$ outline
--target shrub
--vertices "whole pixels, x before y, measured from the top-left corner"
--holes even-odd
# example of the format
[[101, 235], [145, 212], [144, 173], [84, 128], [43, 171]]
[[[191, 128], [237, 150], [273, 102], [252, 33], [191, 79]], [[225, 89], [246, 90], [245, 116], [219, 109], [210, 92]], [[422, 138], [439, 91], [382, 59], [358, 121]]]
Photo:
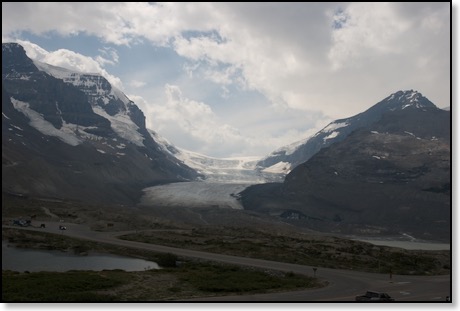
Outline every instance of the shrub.
[[156, 261], [159, 266], [165, 268], [176, 267], [178, 258], [177, 255], [169, 253], [165, 253], [167, 254], [162, 254], [158, 255]]

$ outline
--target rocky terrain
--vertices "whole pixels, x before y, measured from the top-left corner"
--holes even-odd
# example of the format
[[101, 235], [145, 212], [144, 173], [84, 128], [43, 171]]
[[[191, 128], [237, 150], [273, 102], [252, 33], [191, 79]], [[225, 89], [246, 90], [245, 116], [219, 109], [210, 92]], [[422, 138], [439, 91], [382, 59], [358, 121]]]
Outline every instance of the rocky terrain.
[[392, 107], [376, 122], [353, 132], [343, 140], [323, 149], [306, 162], [298, 166], [286, 176], [284, 183], [251, 186], [242, 193], [243, 208], [278, 216], [294, 224], [322, 231], [377, 236], [406, 234], [419, 239], [441, 241], [449, 241], [451, 233], [451, 180], [450, 113], [429, 104], [419, 95], [414, 95], [401, 97], [399, 106], [387, 99], [377, 105], [383, 106], [387, 101]]

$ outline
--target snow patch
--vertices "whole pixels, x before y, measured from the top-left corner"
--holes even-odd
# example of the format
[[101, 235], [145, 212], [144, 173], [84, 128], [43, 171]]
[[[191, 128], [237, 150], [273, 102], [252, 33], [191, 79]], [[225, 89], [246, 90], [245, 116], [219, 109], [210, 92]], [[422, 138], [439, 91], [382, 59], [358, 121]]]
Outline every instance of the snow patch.
[[[139, 128], [130, 118], [126, 113], [119, 113], [113, 116], [108, 115], [105, 110], [100, 107], [94, 106], [93, 111], [97, 114], [109, 120], [111, 124], [111, 128], [121, 137], [129, 141], [138, 146], [144, 146], [143, 143], [144, 137], [137, 131]], [[113, 140], [116, 141], [116, 139]]]
[[346, 122], [342, 122], [338, 123], [333, 122], [324, 128], [321, 132], [326, 133], [337, 130], [337, 129], [348, 126], [350, 124]]
[[291, 170], [291, 163], [281, 161], [269, 167], [264, 169], [263, 172], [275, 173], [279, 173], [288, 174]]
[[321, 132], [317, 132], [316, 134], [307, 138], [290, 144], [279, 148], [272, 152], [267, 156], [261, 159], [260, 161], [262, 161], [266, 159], [268, 159], [275, 156], [275, 157], [281, 154], [283, 154], [286, 156], [290, 155], [297, 151], [299, 147], [305, 144], [313, 137], [317, 136]]
[[289, 155], [293, 154], [298, 148], [306, 143], [310, 138], [309, 136], [308, 138], [301, 140], [280, 148], [274, 152], [275, 154], [284, 151], [284, 152], [286, 156]]
[[[121, 90], [111, 85], [107, 79], [98, 73], [84, 73], [50, 65], [39, 61], [34, 61], [35, 66], [40, 70], [45, 72], [54, 77], [77, 87], [88, 95], [99, 97], [106, 106], [110, 101], [109, 97], [113, 97], [122, 101], [126, 105], [130, 103], [131, 101]], [[106, 83], [110, 85], [110, 90], [105, 89], [101, 86]]]
[[100, 149], [96, 149], [97, 151], [103, 154], [107, 153], [105, 151]]
[[404, 131], [404, 133], [408, 134], [414, 137], [416, 136], [412, 133], [407, 131]]
[[402, 111], [403, 110], [408, 107], [412, 106], [412, 103], [410, 103], [405, 105], [402, 107]]
[[405, 131], [403, 132], [419, 140], [422, 140], [420, 139], [422, 138], [418, 137], [412, 133], [407, 131]]
[[112, 86], [112, 88], [110, 94], [113, 95], [119, 99], [126, 105], [132, 101], [122, 92], [122, 91], [117, 88]]
[[70, 77], [73, 74], [77, 74], [84, 75], [84, 73], [79, 72], [70, 70], [62, 67], [53, 66], [46, 63], [35, 60], [33, 60], [34, 65], [41, 71], [43, 71], [56, 78], [59, 79], [63, 80]]
[[335, 131], [333, 132], [326, 137], [323, 138], [324, 143], [326, 140], [334, 138], [338, 136], [339, 134], [339, 132], [337, 131]]
[[29, 124], [40, 132], [45, 135], [56, 137], [66, 143], [70, 145], [75, 146], [81, 143], [81, 140], [76, 137], [74, 132], [69, 129], [71, 128], [70, 124], [65, 124], [61, 129], [57, 129], [49, 122], [45, 120], [41, 114], [30, 108], [29, 104], [15, 99], [11, 96], [11, 101], [13, 104], [14, 108], [23, 113], [30, 120]]
[[11, 119], [8, 117], [2, 112], [2, 116], [6, 118], [7, 119]]

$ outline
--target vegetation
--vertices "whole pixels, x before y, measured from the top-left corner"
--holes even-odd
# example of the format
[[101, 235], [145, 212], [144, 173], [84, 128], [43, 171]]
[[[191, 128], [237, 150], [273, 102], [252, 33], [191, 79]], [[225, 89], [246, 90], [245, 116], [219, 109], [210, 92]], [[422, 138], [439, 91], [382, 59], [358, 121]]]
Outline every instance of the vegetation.
[[75, 271], [65, 273], [51, 272], [23, 273], [19, 273], [8, 271], [2, 271], [2, 300], [5, 302], [12, 302], [35, 301], [61, 302], [106, 301], [111, 301], [116, 300], [114, 296], [96, 292], [97, 291], [108, 289], [125, 284], [130, 281], [125, 274], [117, 271], [109, 272]]
[[319, 285], [315, 279], [291, 273], [279, 273], [246, 269], [235, 266], [227, 266], [207, 264], [203, 264], [199, 266], [194, 266], [188, 269], [186, 274], [181, 276], [180, 280], [191, 284], [198, 289], [205, 292], [216, 293], [254, 293], [262, 290], [267, 291], [291, 290], [296, 289], [318, 287]]
[[165, 268], [176, 267], [178, 260], [178, 256], [174, 254], [167, 253], [165, 254], [159, 254], [155, 257], [157, 257], [156, 262], [159, 266]]
[[382, 246], [378, 246], [368, 243], [334, 237], [322, 236], [288, 235], [247, 228], [216, 228], [204, 227], [186, 231], [172, 231], [164, 232], [160, 235], [153, 232], [143, 232], [122, 236], [123, 239], [163, 245], [231, 255], [264, 259], [276, 261], [339, 269], [349, 269], [381, 273], [410, 274], [418, 275], [450, 273], [450, 251], [423, 251], [407, 250]]
[[321, 286], [316, 279], [290, 273], [278, 273], [271, 271], [263, 271], [226, 265], [192, 262], [187, 262], [177, 268], [172, 268], [134, 272], [127, 272], [119, 270], [89, 271], [71, 271], [63, 273], [53, 272], [21, 273], [6, 271], [2, 271], [2, 300], [6, 302], [45, 301], [77, 302], [82, 301], [159, 301], [218, 295], [227, 295], [257, 293], [263, 293], [315, 287]]
[[[98, 230], [113, 231], [130, 230], [135, 233], [124, 235], [124, 239], [189, 249], [322, 267], [400, 274], [438, 274], [451, 273], [451, 251], [412, 251], [375, 245], [334, 237], [286, 230], [276, 226], [250, 226], [228, 227], [220, 225], [212, 226], [199, 226], [166, 220], [157, 215], [134, 212], [134, 208], [91, 206], [81, 203], [2, 196], [2, 219], [5, 224], [10, 224], [12, 218], [36, 216], [34, 222], [63, 219], [67, 222], [85, 223]], [[163, 254], [77, 239], [66, 236], [41, 232], [2, 228], [2, 238], [20, 247], [61, 250], [81, 254], [91, 251], [105, 252], [136, 257], [156, 262], [164, 269], [135, 272], [117, 270], [96, 272], [88, 271], [21, 273], [2, 271], [2, 301], [136, 301], [188, 299], [194, 297], [256, 293], [264, 293], [322, 286], [316, 279], [288, 273], [260, 270], [186, 260], [173, 254]]]

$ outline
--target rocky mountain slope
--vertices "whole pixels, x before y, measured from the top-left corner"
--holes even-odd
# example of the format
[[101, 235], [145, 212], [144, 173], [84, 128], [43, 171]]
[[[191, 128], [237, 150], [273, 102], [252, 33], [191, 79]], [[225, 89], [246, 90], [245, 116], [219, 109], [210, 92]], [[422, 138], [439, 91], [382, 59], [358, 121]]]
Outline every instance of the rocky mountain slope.
[[[242, 200], [245, 208], [279, 216], [289, 222], [321, 231], [372, 236], [390, 235], [395, 236], [404, 235], [426, 240], [449, 241], [451, 232], [451, 176], [450, 113], [438, 108], [419, 93], [410, 91], [399, 91], [366, 111], [381, 111], [381, 117], [358, 128], [341, 140], [324, 148], [306, 162], [299, 165], [286, 176], [284, 183], [252, 186], [243, 192]], [[333, 135], [334, 131], [323, 131], [318, 135], [329, 135]], [[343, 125], [335, 136], [343, 135], [341, 129], [349, 130]], [[341, 124], [349, 123], [346, 118]]]
[[365, 111], [352, 117], [333, 121], [320, 131], [308, 138], [280, 148], [260, 160], [255, 166], [262, 171], [279, 171], [287, 174], [294, 168], [300, 164], [305, 162], [320, 150], [344, 139], [350, 134], [357, 129], [366, 127], [376, 122], [387, 112], [395, 110], [403, 110], [413, 105], [420, 108], [435, 106], [430, 101], [418, 92], [411, 90], [406, 91], [399, 91], [389, 96]]
[[2, 48], [2, 191], [19, 195], [30, 195], [46, 197], [75, 199], [101, 202], [132, 203], [139, 199], [142, 188], [156, 184], [196, 179], [201, 175], [164, 150], [153, 138], [145, 126], [145, 117], [141, 110], [119, 90], [114, 87], [101, 75], [79, 73], [33, 61], [27, 57], [23, 48], [15, 43], [3, 43]]

